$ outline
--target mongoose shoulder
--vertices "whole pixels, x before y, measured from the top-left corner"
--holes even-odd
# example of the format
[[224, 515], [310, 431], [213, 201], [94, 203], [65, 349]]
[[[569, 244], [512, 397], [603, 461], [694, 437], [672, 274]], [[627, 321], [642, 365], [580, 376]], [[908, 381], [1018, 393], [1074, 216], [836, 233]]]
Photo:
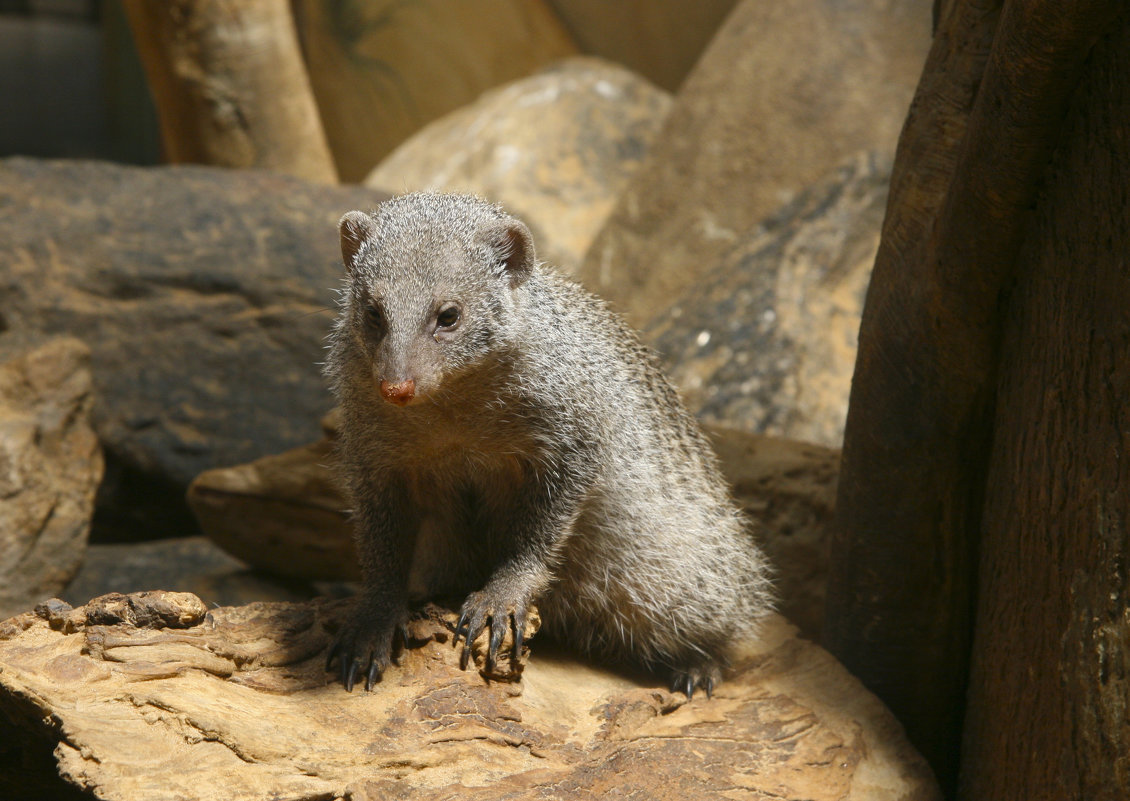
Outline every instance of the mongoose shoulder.
[[480, 198], [420, 192], [391, 199], [370, 213], [351, 211], [339, 223], [346, 280], [325, 370], [342, 408], [340, 460], [352, 500], [364, 584], [358, 606], [326, 661], [339, 660], [343, 684], [350, 690], [359, 675], [369, 687], [389, 665], [392, 640], [403, 627], [411, 600], [467, 592], [459, 631], [468, 643], [489, 628], [492, 661], [509, 626], [521, 633], [528, 607], [536, 601], [548, 631], [586, 651], [668, 673], [674, 687], [691, 695], [696, 687], [713, 688], [731, 641], [752, 631], [771, 606], [766, 560], [744, 529], [709, 446], [650, 353], [618, 317], [585, 290], [536, 261], [531, 235], [523, 223]]

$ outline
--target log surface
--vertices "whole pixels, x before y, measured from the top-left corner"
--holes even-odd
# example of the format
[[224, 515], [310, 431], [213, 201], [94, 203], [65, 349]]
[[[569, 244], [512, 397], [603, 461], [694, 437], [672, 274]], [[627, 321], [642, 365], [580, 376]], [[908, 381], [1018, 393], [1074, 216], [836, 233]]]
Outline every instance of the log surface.
[[[373, 691], [347, 693], [323, 671], [325, 651], [349, 603], [257, 604], [208, 610], [192, 594], [156, 593], [101, 598], [74, 610], [57, 601], [0, 624], [0, 745], [0, 761], [11, 761], [13, 743], [52, 749], [62, 777], [104, 799], [178, 798], [197, 799], [461, 798], [465, 799], [588, 798], [615, 792], [662, 798], [934, 800], [940, 798], [922, 759], [911, 749], [890, 714], [825, 652], [800, 638], [782, 618], [772, 619], [760, 644], [743, 647], [733, 673], [710, 700], [671, 694], [647, 676], [615, 673], [580, 662], [536, 639], [520, 681], [486, 681], [478, 670], [461, 671], [449, 637], [454, 616], [435, 607], [413, 624], [416, 643]], [[4, 798], [33, 797], [18, 786], [0, 786]], [[19, 773], [4, 768], [0, 773], [10, 785]]]

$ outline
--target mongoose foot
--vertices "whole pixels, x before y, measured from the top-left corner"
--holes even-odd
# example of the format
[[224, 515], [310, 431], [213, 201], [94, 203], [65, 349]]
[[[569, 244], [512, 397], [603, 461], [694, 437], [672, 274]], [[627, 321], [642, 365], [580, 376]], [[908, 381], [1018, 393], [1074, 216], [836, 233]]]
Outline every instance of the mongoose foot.
[[471, 656], [471, 645], [489, 624], [490, 636], [487, 657], [488, 671], [496, 663], [499, 650], [508, 628], [513, 632], [511, 659], [515, 661], [520, 657], [529, 604], [522, 601], [505, 601], [487, 589], [471, 593], [464, 602], [453, 640], [453, 645], [458, 647], [460, 636], [464, 637], [464, 644], [460, 659], [461, 670], [466, 668]]
[[714, 664], [697, 665], [684, 670], [676, 670], [671, 673], [670, 692], [683, 692], [688, 700], [692, 699], [696, 687], [702, 687], [708, 699], [711, 698], [715, 684], [720, 680], [720, 669]]
[[409, 641], [406, 609], [398, 614], [377, 613], [364, 604], [360, 604], [342, 630], [327, 654], [325, 670], [329, 671], [335, 658], [339, 661], [339, 678], [346, 690], [351, 692], [359, 675], [364, 675], [366, 692], [382, 679], [384, 671], [391, 665], [393, 644], [397, 642], [404, 647]]

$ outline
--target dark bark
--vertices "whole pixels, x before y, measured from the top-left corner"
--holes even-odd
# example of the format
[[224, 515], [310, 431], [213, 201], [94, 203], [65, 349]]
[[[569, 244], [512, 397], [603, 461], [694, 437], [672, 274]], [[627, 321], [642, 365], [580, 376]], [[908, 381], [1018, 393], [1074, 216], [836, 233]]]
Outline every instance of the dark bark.
[[1130, 112], [1130, 29], [1124, 18], [1095, 50], [1065, 119], [1061, 141], [1018, 262], [1025, 266], [1007, 306], [999, 371], [998, 398], [981, 540], [981, 577], [962, 764], [962, 799], [1115, 801], [1130, 798], [1130, 466], [1130, 214], [1126, 127]]
[[1036, 191], [1057, 138], [1064, 107], [1086, 56], [1118, 3], [1096, 0], [1066, 6], [1047, 0], [1002, 3], [969, 0], [947, 4], [897, 154], [887, 218], [864, 313], [845, 438], [825, 630], [828, 647], [890, 705], [934, 767], [944, 787], [955, 786], [976, 588], [976, 553], [992, 424], [1002, 294], [1013, 274]]

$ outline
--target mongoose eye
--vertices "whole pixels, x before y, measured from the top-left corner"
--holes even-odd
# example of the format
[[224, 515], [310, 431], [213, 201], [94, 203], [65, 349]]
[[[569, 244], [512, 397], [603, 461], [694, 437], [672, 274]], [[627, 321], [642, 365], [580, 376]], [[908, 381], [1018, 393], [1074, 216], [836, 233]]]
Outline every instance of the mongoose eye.
[[364, 317], [365, 323], [370, 329], [379, 330], [383, 327], [383, 316], [379, 308], [375, 305], [370, 305], [365, 308]]
[[456, 306], [448, 306], [440, 311], [437, 317], [437, 323], [438, 327], [448, 329], [454, 328], [458, 323], [460, 319], [460, 309]]

